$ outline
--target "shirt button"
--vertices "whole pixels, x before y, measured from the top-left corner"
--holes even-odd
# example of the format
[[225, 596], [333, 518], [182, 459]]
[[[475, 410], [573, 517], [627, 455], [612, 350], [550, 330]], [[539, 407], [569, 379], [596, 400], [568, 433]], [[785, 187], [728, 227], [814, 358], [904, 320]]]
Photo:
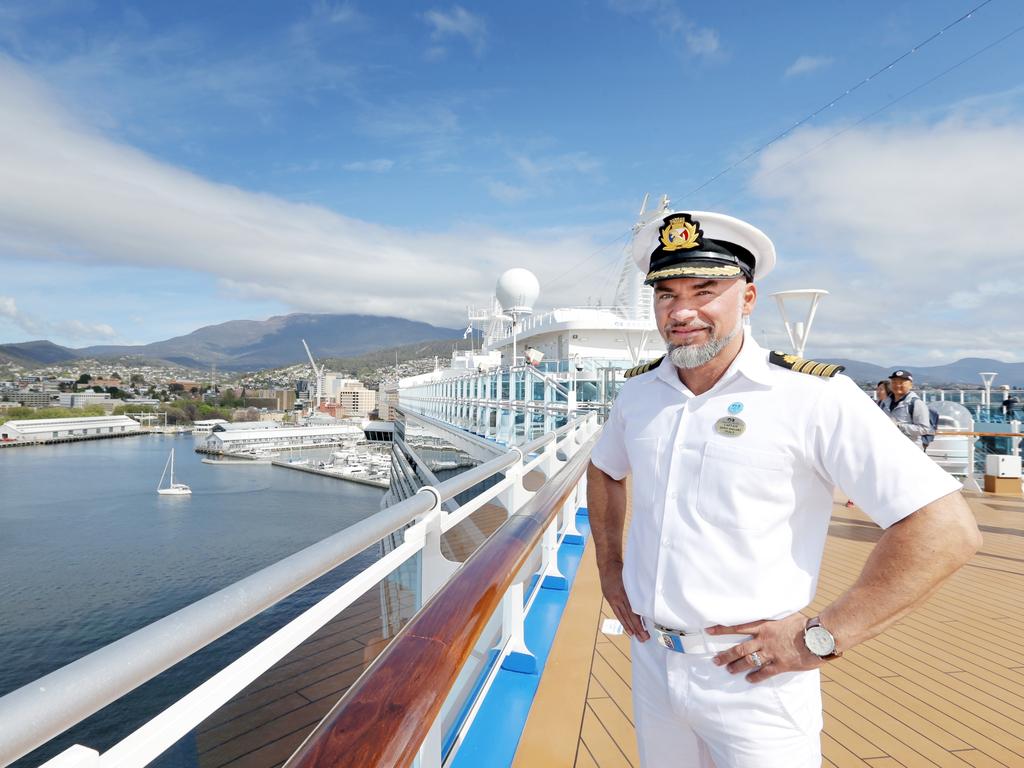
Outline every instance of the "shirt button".
[[663, 538], [661, 542], [663, 546], [667, 546], [670, 544], [670, 540], [666, 537], [667, 538]]
[[671, 501], [676, 499], [678, 495], [676, 491], [673, 491], [669, 492], [668, 497]]

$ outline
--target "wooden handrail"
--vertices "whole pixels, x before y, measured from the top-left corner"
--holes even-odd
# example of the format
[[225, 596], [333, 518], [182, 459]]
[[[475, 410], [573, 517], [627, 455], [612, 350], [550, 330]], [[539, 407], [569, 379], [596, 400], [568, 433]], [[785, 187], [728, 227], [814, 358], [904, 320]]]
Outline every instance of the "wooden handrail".
[[356, 768], [404, 768], [411, 764], [478, 639], [509, 586], [586, 469], [595, 436], [579, 449], [560, 472], [480, 546], [459, 570], [411, 620], [345, 694], [286, 763], [285, 768], [351, 767]]
[[934, 433], [936, 437], [941, 436], [959, 436], [1002, 437], [1024, 437], [1024, 433], [985, 432], [965, 431], [949, 431], [939, 430]]

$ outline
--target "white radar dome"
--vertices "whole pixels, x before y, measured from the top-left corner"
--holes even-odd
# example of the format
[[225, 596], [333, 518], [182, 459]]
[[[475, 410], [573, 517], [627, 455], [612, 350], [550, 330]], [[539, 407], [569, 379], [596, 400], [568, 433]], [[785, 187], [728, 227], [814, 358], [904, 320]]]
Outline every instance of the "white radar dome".
[[498, 279], [495, 291], [498, 300], [505, 313], [528, 314], [533, 313], [533, 306], [539, 296], [540, 288], [539, 282], [536, 276], [528, 270], [523, 268], [512, 268], [503, 273]]

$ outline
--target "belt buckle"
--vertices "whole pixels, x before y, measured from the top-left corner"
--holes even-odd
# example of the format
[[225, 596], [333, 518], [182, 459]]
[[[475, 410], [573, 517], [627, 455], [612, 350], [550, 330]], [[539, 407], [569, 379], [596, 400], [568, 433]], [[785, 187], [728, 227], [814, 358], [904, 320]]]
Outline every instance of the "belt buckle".
[[687, 634], [679, 630], [672, 630], [653, 622], [652, 623], [656, 632], [657, 632], [660, 644], [667, 649], [675, 652], [684, 653], [686, 652], [683, 646], [682, 638]]

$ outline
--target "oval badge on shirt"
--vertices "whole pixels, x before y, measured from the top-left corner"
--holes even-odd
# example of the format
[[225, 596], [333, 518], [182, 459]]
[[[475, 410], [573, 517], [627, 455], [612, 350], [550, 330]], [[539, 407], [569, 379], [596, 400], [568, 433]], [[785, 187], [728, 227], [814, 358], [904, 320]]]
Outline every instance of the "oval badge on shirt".
[[745, 422], [738, 418], [731, 416], [727, 416], [719, 419], [714, 426], [715, 431], [724, 436], [733, 437], [737, 437], [743, 434], [746, 428]]

